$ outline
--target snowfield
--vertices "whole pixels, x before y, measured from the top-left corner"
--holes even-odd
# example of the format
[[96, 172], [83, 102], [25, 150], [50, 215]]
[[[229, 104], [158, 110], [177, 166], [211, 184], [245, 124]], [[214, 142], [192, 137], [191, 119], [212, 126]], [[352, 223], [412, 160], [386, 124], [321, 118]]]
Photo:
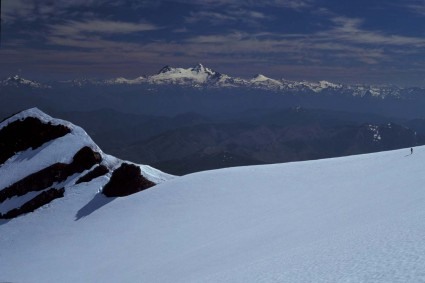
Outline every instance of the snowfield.
[[65, 196], [34, 212], [0, 224], [0, 281], [15, 282], [410, 282], [425, 282], [425, 147], [416, 147], [412, 156], [409, 149], [322, 160], [271, 165], [234, 168], [202, 172], [172, 179], [152, 188], [124, 198], [107, 198], [97, 193], [107, 177], [100, 177], [89, 185], [82, 183], [67, 190]]

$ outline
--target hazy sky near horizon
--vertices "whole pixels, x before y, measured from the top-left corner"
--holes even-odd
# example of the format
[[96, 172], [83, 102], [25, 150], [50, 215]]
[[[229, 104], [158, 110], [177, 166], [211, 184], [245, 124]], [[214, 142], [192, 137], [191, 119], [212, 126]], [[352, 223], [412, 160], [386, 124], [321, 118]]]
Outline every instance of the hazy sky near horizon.
[[275, 78], [322, 80], [350, 83], [386, 83], [425, 86], [425, 0], [258, 0], [172, 0], [168, 1], [132, 0], [1, 0], [2, 32], [0, 54], [0, 76], [5, 76], [17, 73], [30, 78], [47, 80], [61, 78], [89, 77], [108, 78], [122, 76], [130, 78], [157, 72], [162, 66], [190, 67], [199, 62], [219, 72], [234, 76], [249, 77], [259, 73]]

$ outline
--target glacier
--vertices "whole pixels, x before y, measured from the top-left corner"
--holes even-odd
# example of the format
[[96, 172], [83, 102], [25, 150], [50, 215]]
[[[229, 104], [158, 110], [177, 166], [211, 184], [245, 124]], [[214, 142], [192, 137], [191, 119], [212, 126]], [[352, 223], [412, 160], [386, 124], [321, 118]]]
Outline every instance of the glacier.
[[425, 147], [416, 147], [413, 154], [406, 149], [338, 158], [270, 165], [240, 167], [201, 172], [171, 179], [152, 188], [127, 197], [107, 198], [98, 193], [107, 176], [100, 177], [91, 182], [76, 185], [67, 190], [65, 196], [36, 211], [11, 220], [0, 222], [0, 281], [21, 282], [425, 282], [425, 173]]

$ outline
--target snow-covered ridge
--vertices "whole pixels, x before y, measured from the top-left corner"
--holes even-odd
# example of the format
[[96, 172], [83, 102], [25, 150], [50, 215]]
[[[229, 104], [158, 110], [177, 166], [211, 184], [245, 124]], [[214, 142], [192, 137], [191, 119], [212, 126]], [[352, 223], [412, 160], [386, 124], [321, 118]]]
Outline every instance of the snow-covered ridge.
[[[18, 208], [23, 204], [23, 199], [27, 200], [36, 195], [33, 190], [26, 193], [13, 193], [14, 188], [29, 187], [22, 182], [49, 184], [42, 190], [41, 185], [34, 189], [37, 192], [41, 192], [51, 189], [56, 189], [63, 187], [65, 192], [76, 184], [77, 180], [96, 169], [103, 171], [101, 184], [105, 185], [109, 180], [113, 171], [122, 165], [124, 162], [112, 156], [105, 154], [93, 141], [82, 128], [78, 127], [67, 121], [53, 118], [36, 108], [32, 108], [21, 112], [11, 117], [0, 123], [0, 132], [16, 122], [24, 122], [28, 118], [34, 118], [44, 124], [53, 126], [60, 125], [65, 127], [71, 131], [67, 134], [56, 138], [52, 140], [48, 140], [40, 146], [35, 148], [29, 147], [23, 150], [17, 152], [0, 165], [0, 214], [4, 214], [11, 210], [11, 207]], [[133, 164], [140, 169], [142, 176], [156, 184], [160, 183], [173, 177], [146, 165], [138, 165], [131, 162], [124, 163]], [[76, 162], [75, 157], [82, 154], [86, 161], [81, 165], [78, 164], [70, 165]], [[5, 144], [5, 148], [0, 148], [1, 151], [11, 150]], [[2, 202], [2, 194], [9, 197]], [[32, 182], [28, 178], [35, 178]], [[63, 170], [71, 173], [62, 173]], [[16, 196], [10, 199], [10, 195]], [[84, 170], [77, 168], [82, 168], [86, 166]], [[44, 181], [39, 181], [40, 177]], [[86, 162], [92, 162], [87, 165]], [[5, 192], [9, 189], [9, 193]], [[55, 176], [48, 175], [55, 174]], [[57, 177], [63, 175], [64, 177]]]
[[141, 76], [134, 79], [127, 79], [122, 77], [105, 81], [108, 84], [144, 84], [144, 83], [161, 85], [162, 84], [168, 84], [187, 85], [196, 86], [208, 84], [212, 84], [222, 79], [221, 74], [216, 72], [211, 69], [204, 67], [201, 63], [191, 68], [186, 69], [182, 68], [175, 68], [168, 66], [163, 67], [158, 73], [150, 76]]
[[255, 87], [266, 88], [272, 89], [274, 88], [279, 89], [283, 88], [284, 85], [283, 82], [273, 79], [267, 77], [261, 74], [259, 74], [250, 80], [249, 79], [249, 84]]
[[308, 92], [312, 93], [335, 92], [342, 93], [354, 96], [371, 96], [384, 98], [388, 96], [398, 97], [402, 89], [392, 86], [345, 85], [322, 80], [317, 82], [303, 81], [296, 81], [284, 79], [275, 79], [259, 74], [250, 79], [246, 79], [238, 77], [232, 77], [228, 75], [217, 72], [201, 64], [188, 68], [178, 68], [167, 66], [163, 68], [156, 74], [148, 76], [142, 76], [134, 79], [118, 78], [105, 81], [104, 84], [115, 85], [125, 84], [132, 85], [144, 84], [159, 85], [178, 85], [191, 87], [222, 88], [239, 88], [258, 89], [276, 92], [282, 92], [303, 93]]
[[28, 109], [27, 109], [13, 115], [0, 123], [0, 130], [8, 125], [13, 122], [20, 120], [22, 120], [29, 117], [36, 118], [45, 123], [50, 123], [54, 125], [63, 125], [69, 127], [71, 130], [82, 131], [85, 133], [83, 135], [87, 136], [87, 134], [79, 127], [78, 127], [67, 121], [55, 118], [53, 118], [42, 111], [36, 107]]
[[158, 74], [147, 77], [147, 82], [157, 84], [162, 84], [166, 83], [173, 84], [184, 84], [188, 83], [197, 84], [204, 84], [209, 83], [215, 80], [221, 75], [210, 69], [205, 67], [201, 64], [199, 64], [194, 67], [189, 69], [179, 68], [174, 68], [167, 66], [162, 69]]

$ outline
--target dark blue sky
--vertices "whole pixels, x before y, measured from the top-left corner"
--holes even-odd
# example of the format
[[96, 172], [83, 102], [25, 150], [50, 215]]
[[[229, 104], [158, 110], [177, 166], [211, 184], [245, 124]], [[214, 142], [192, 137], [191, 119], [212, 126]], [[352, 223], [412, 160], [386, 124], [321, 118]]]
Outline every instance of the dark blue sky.
[[170, 1], [152, 0], [113, 0], [1, 0], [2, 38], [0, 53], [0, 76], [17, 73], [30, 78], [47, 80], [61, 78], [87, 77], [109, 78], [118, 76], [133, 77], [157, 72], [162, 66], [190, 67], [199, 62], [220, 72], [234, 76], [249, 77], [259, 73], [276, 78], [322, 80], [350, 83], [386, 83], [425, 86], [425, 0], [264, 0], [260, 1], [246, 0], [174, 0]]

